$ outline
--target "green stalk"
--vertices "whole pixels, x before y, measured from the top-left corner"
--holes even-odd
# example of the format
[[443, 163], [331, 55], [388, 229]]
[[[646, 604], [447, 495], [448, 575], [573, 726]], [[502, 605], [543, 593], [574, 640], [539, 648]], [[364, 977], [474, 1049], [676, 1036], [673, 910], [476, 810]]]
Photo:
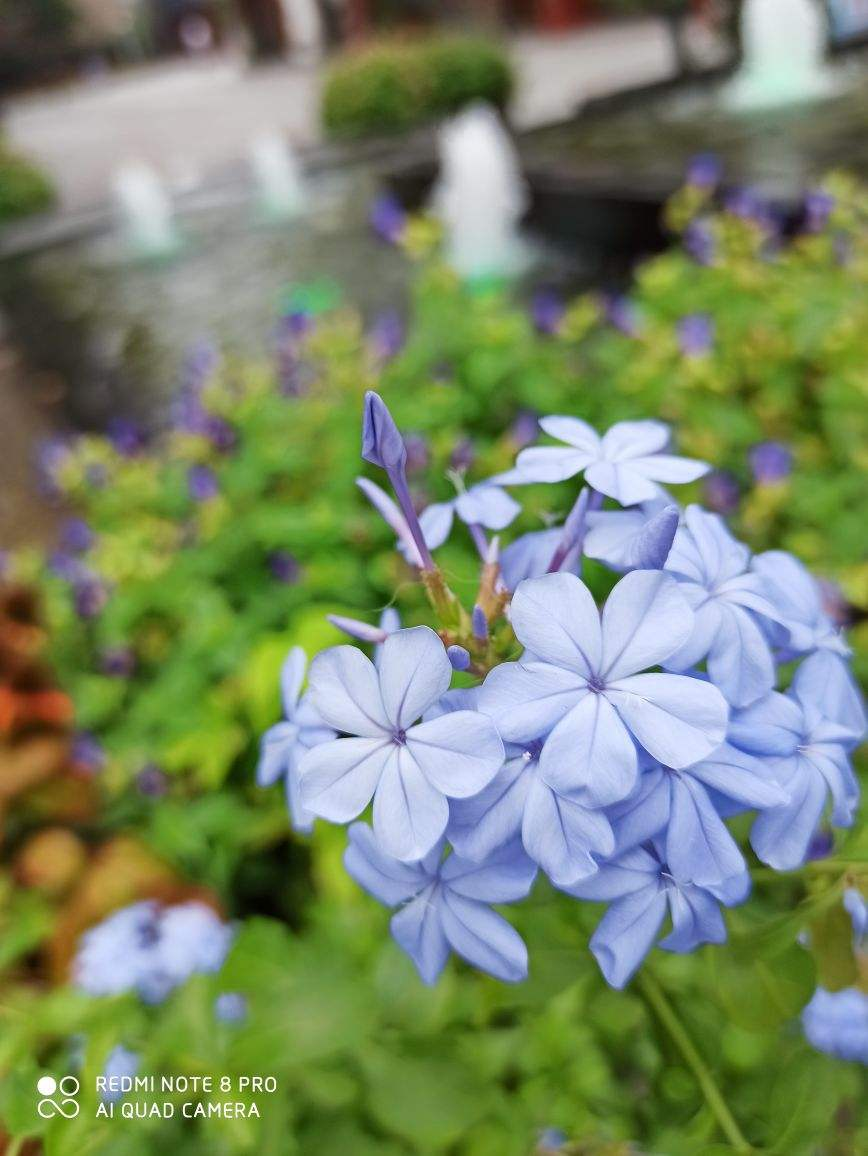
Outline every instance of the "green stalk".
[[637, 982], [648, 1002], [667, 1031], [693, 1074], [711, 1111], [725, 1136], [736, 1152], [749, 1154], [752, 1149], [726, 1103], [707, 1065], [693, 1043], [660, 985], [651, 975], [644, 971], [638, 977]]

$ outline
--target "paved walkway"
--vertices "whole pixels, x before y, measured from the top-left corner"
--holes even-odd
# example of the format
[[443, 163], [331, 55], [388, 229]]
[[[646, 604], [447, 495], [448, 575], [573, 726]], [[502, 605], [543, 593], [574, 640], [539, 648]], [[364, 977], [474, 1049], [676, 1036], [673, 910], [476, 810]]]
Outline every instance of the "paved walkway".
[[[189, 188], [243, 160], [253, 138], [264, 130], [279, 129], [300, 146], [319, 140], [318, 111], [322, 69], [315, 64], [283, 64], [251, 69], [240, 56], [228, 55], [200, 61], [175, 61], [133, 69], [120, 74], [75, 83], [46, 93], [15, 98], [6, 104], [5, 128], [13, 144], [43, 164], [56, 182], [64, 209], [79, 210], [95, 207], [107, 198], [113, 171], [124, 161], [138, 159], [152, 163], [177, 189]], [[635, 21], [555, 36], [521, 35], [510, 42], [519, 78], [513, 113], [516, 125], [523, 128], [569, 115], [583, 99], [670, 75], [673, 68], [671, 47], [662, 24], [655, 21]]]

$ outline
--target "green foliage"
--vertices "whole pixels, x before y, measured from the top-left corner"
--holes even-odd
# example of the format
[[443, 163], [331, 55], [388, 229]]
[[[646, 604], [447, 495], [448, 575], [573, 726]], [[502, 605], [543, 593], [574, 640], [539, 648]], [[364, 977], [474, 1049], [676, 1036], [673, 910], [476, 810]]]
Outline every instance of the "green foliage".
[[502, 48], [486, 39], [452, 36], [440, 36], [408, 41], [386, 40], [341, 57], [331, 68], [325, 82], [322, 112], [324, 126], [331, 135], [348, 138], [397, 132], [453, 112], [476, 99], [504, 108], [513, 86], [512, 69]]
[[54, 199], [54, 190], [49, 180], [37, 167], [10, 151], [0, 138], [0, 224], [46, 209], [51, 205]]
[[[380, 388], [403, 430], [426, 438], [431, 461], [412, 476], [412, 488], [427, 501], [449, 496], [446, 468], [458, 439], [470, 436], [476, 455], [469, 481], [508, 467], [518, 448], [510, 425], [523, 409], [576, 414], [603, 428], [619, 418], [661, 416], [674, 423], [680, 448], [733, 472], [742, 486], [736, 528], [755, 548], [788, 547], [843, 586], [858, 615], [868, 609], [868, 568], [862, 555], [866, 418], [864, 334], [868, 328], [866, 209], [862, 194], [840, 180], [831, 228], [769, 254], [758, 226], [722, 214], [709, 219], [719, 248], [714, 265], [698, 267], [677, 247], [639, 269], [633, 296], [641, 321], [636, 337], [613, 330], [594, 295], [573, 302], [558, 338], [542, 338], [506, 291], [468, 287], [436, 261], [420, 269], [406, 349], [384, 368], [375, 365], [356, 314], [338, 309], [318, 318], [298, 351], [303, 397], [280, 392], [270, 367], [225, 361], [202, 395], [208, 410], [233, 425], [237, 448], [222, 454], [203, 438], [174, 431], [140, 455], [123, 459], [102, 438], [83, 438], [60, 468], [60, 485], [97, 534], [84, 560], [111, 586], [104, 612], [85, 622], [76, 617], [69, 587], [34, 556], [16, 559], [17, 572], [40, 583], [50, 621], [54, 663], [77, 708], [79, 723], [106, 745], [105, 812], [87, 835], [132, 829], [185, 879], [215, 891], [241, 930], [222, 974], [194, 979], [155, 1009], [129, 997], [88, 1001], [66, 987], [42, 991], [28, 981], [21, 962], [45, 933], [46, 910], [13, 888], [3, 895], [4, 925], [18, 930], [1, 958], [0, 1114], [14, 1136], [42, 1136], [49, 1156], [245, 1153], [530, 1155], [541, 1128], [561, 1128], [575, 1153], [701, 1156], [734, 1151], [699, 1084], [695, 1055], [752, 1146], [782, 1156], [868, 1151], [868, 1118], [858, 1069], [810, 1050], [796, 1021], [818, 978], [832, 988], [854, 983], [858, 973], [840, 903], [843, 885], [866, 887], [868, 843], [864, 829], [838, 836], [835, 857], [787, 877], [758, 868], [751, 902], [728, 915], [730, 943], [684, 958], [655, 953], [647, 966], [656, 984], [607, 989], [586, 946], [600, 908], [567, 900], [541, 881], [530, 902], [510, 913], [530, 947], [531, 979], [510, 988], [452, 962], [435, 989], [425, 988], [388, 936], [388, 913], [359, 892], [341, 868], [344, 833], [321, 822], [310, 840], [290, 836], [281, 791], [253, 787], [258, 734], [278, 717], [277, 673], [288, 646], [300, 642], [310, 653], [339, 640], [324, 614], [342, 611], [371, 621], [395, 595], [405, 623], [422, 620], [422, 597], [387, 530], [356, 490], [362, 392]], [[142, 1054], [141, 1074], [274, 1075], [279, 1091], [259, 1098], [262, 1119], [97, 1121], [91, 1081], [118, 1042]], [[68, 1070], [73, 1039], [84, 1037], [85, 1098], [76, 1122], [40, 1121], [32, 1109], [35, 1072]], [[786, 441], [795, 451], [794, 474], [773, 486], [753, 483], [746, 459], [750, 446], [769, 437]], [[475, 553], [459, 528], [438, 556], [453, 588], [469, 606], [475, 593]], [[569, 489], [528, 487], [518, 531], [565, 513]], [[678, 347], [677, 322], [700, 310], [714, 319], [714, 343], [703, 356], [686, 356]], [[241, 991], [249, 1001], [249, 1018], [238, 1026], [216, 1022], [212, 1002], [220, 991]], [[219, 496], [198, 505], [187, 493], [187, 469], [206, 463], [218, 479]], [[156, 800], [135, 790], [136, 774], [150, 762], [167, 772], [168, 793]], [[103, 655], [117, 645], [133, 649], [136, 670], [123, 680], [103, 673]], [[268, 564], [276, 549], [291, 551], [301, 566], [296, 584], [278, 582]], [[670, 208], [674, 227], [710, 208], [684, 196]], [[657, 988], [695, 1051], [692, 1062], [654, 995]], [[852, 633], [864, 665], [865, 622]]]

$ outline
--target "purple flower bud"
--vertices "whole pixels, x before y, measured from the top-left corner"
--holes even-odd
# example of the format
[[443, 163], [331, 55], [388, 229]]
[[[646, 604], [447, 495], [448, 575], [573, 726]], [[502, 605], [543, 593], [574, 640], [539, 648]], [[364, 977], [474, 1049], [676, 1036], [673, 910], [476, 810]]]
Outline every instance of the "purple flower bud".
[[698, 313], [684, 316], [677, 324], [677, 332], [679, 344], [682, 354], [686, 357], [699, 357], [709, 353], [714, 337], [714, 324], [712, 318], [706, 314]]
[[792, 452], [788, 446], [780, 442], [768, 441], [753, 446], [748, 453], [749, 464], [755, 481], [760, 485], [777, 483], [788, 477], [792, 471], [793, 459]]
[[632, 545], [630, 563], [632, 569], [663, 569], [668, 556], [679, 524], [680, 513], [677, 506], [671, 504], [651, 517], [636, 537]]
[[60, 537], [62, 548], [72, 553], [82, 553], [87, 551], [95, 541], [95, 536], [85, 520], [73, 517], [65, 520], [61, 528]]
[[533, 323], [538, 332], [545, 335], [554, 336], [560, 331], [565, 312], [565, 307], [563, 299], [558, 293], [551, 289], [541, 288], [534, 294], [531, 306], [531, 315]]
[[81, 619], [89, 619], [97, 617], [103, 609], [108, 599], [108, 592], [104, 583], [96, 575], [89, 574], [85, 576], [80, 575], [74, 580], [73, 597], [75, 612]]
[[236, 992], [227, 992], [219, 994], [216, 998], [214, 1006], [215, 1016], [221, 1023], [239, 1023], [245, 1021], [247, 1014], [247, 1000], [243, 994]]
[[509, 435], [512, 442], [519, 449], [529, 446], [536, 440], [539, 434], [539, 428], [538, 415], [531, 410], [521, 409], [510, 427]]
[[709, 190], [715, 188], [720, 180], [722, 168], [720, 160], [715, 153], [703, 153], [695, 156], [690, 160], [686, 173], [686, 180], [688, 184], [701, 189]]
[[49, 570], [64, 581], [73, 582], [77, 580], [86, 580], [90, 573], [86, 566], [77, 558], [61, 550], [50, 553], [47, 564]]
[[124, 457], [133, 457], [141, 452], [145, 444], [144, 434], [139, 425], [131, 419], [122, 417], [115, 417], [108, 423], [107, 432], [109, 440], [118, 454]]
[[138, 773], [135, 781], [138, 792], [147, 797], [160, 797], [166, 794], [168, 790], [169, 780], [163, 771], [155, 763], [148, 763]]
[[374, 322], [369, 333], [370, 346], [375, 359], [379, 362], [387, 362], [391, 360], [400, 352], [405, 340], [405, 331], [403, 322], [399, 314], [393, 310], [384, 311]]
[[470, 654], [464, 647], [457, 645], [452, 645], [447, 648], [447, 655], [451, 664], [453, 669], [457, 671], [465, 671], [469, 668], [470, 662]]
[[640, 328], [638, 315], [634, 304], [627, 296], [615, 294], [604, 297], [604, 311], [607, 321], [615, 328], [627, 336], [634, 337], [638, 334]]
[[388, 471], [404, 471], [407, 455], [405, 444], [396, 424], [387, 406], [375, 391], [368, 391], [365, 396], [363, 422], [361, 455], [363, 459]]
[[202, 432], [219, 452], [227, 453], [236, 447], [237, 435], [233, 426], [223, 418], [206, 412], [204, 418]]
[[187, 477], [188, 489], [191, 498], [197, 502], [204, 502], [214, 498], [219, 492], [218, 482], [214, 474], [208, 467], [201, 465], [193, 465], [188, 471]]
[[687, 227], [684, 234], [684, 246], [686, 251], [697, 264], [704, 266], [709, 266], [713, 264], [716, 254], [716, 242], [712, 231], [708, 223], [700, 219], [695, 219]]
[[134, 651], [128, 646], [118, 646], [104, 650], [100, 659], [100, 668], [106, 676], [118, 678], [129, 678], [134, 671], [136, 663]]
[[486, 642], [489, 636], [488, 623], [485, 613], [481, 607], [477, 604], [473, 609], [471, 619], [472, 632], [475, 638], [481, 642]]
[[472, 465], [476, 456], [476, 452], [473, 444], [471, 440], [467, 438], [462, 438], [455, 446], [450, 455], [450, 467], [455, 470], [468, 470]]
[[740, 499], [740, 491], [738, 482], [734, 475], [727, 471], [714, 471], [706, 476], [703, 487], [705, 505], [711, 510], [722, 515], [733, 513], [738, 507]]
[[376, 198], [372, 203], [369, 213], [369, 224], [374, 233], [383, 240], [391, 244], [397, 244], [400, 240], [406, 224], [406, 214], [401, 204], [396, 197], [390, 194], [384, 194]]
[[404, 438], [407, 455], [407, 461], [406, 465], [408, 472], [414, 473], [425, 470], [429, 463], [430, 457], [428, 444], [425, 438], [416, 434], [409, 434]]
[[804, 216], [803, 229], [809, 233], [818, 233], [823, 231], [827, 225], [836, 203], [833, 195], [822, 189], [815, 189], [807, 193], [804, 202]]
[[80, 769], [89, 773], [97, 773], [105, 767], [106, 757], [103, 747], [92, 733], [85, 731], [79, 731], [73, 737], [70, 754], [72, 762]]
[[340, 615], [328, 614], [326, 619], [338, 629], [349, 636], [368, 643], [382, 644], [388, 636], [388, 632], [381, 627], [376, 627], [362, 621]]
[[274, 577], [284, 584], [293, 585], [299, 580], [300, 568], [298, 561], [288, 550], [278, 550], [271, 553], [268, 558], [268, 567]]

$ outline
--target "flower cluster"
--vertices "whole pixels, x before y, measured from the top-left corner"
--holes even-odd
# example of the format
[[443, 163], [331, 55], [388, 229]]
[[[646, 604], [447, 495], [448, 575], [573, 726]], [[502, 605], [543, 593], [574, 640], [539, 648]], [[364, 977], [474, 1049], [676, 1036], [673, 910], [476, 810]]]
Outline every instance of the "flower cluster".
[[143, 901], [118, 910], [83, 935], [73, 965], [73, 977], [77, 985], [90, 995], [105, 996], [135, 991], [145, 1003], [160, 1003], [176, 988], [197, 972], [207, 973], [219, 971], [231, 946], [234, 932], [210, 907], [195, 901], [164, 907], [153, 901]]
[[[294, 650], [284, 672], [285, 720], [265, 735], [259, 782], [285, 777], [295, 826], [308, 830], [314, 817], [349, 824], [372, 806], [372, 825], [352, 823], [344, 865], [355, 881], [395, 912], [391, 931], [427, 983], [434, 982], [452, 951], [490, 975], [513, 982], [527, 975], [527, 950], [515, 931], [490, 905], [522, 900], [540, 871], [569, 896], [609, 904], [589, 944], [606, 979], [616, 988], [626, 984], [667, 925], [659, 946], [680, 953], [727, 938], [722, 908], [742, 903], [751, 889], [749, 866], [726, 821], [740, 812], [754, 812], [750, 843], [761, 861], [781, 871], [801, 865], [828, 809], [833, 826], [852, 824], [859, 794], [848, 756], [864, 735], [865, 715], [847, 664], [848, 647], [824, 610], [820, 587], [795, 558], [776, 550], [754, 557], [717, 516], [693, 504], [681, 510], [663, 486], [697, 481], [710, 467], [670, 452], [670, 428], [656, 420], [619, 422], [602, 436], [575, 416], [543, 417], [539, 427], [557, 443], [523, 448], [511, 470], [467, 488], [457, 476], [458, 495], [417, 515], [407, 489], [405, 442], [379, 395], [367, 395], [361, 456], [387, 473], [396, 501], [366, 478], [359, 485], [393, 529], [406, 562], [418, 571], [436, 618], [436, 627], [335, 621], [353, 637], [376, 644], [373, 662], [356, 646], [335, 646], [312, 660], [307, 694], [300, 697], [304, 655]], [[561, 483], [581, 475], [584, 482], [562, 524], [523, 534], [501, 550], [498, 536], [522, 511], [508, 488]], [[450, 589], [432, 554], [455, 529], [464, 523], [483, 563], [475, 605], [468, 611]], [[582, 578], [583, 557], [592, 558], [613, 573], [600, 600]], [[454, 671], [467, 672], [453, 690]]]

